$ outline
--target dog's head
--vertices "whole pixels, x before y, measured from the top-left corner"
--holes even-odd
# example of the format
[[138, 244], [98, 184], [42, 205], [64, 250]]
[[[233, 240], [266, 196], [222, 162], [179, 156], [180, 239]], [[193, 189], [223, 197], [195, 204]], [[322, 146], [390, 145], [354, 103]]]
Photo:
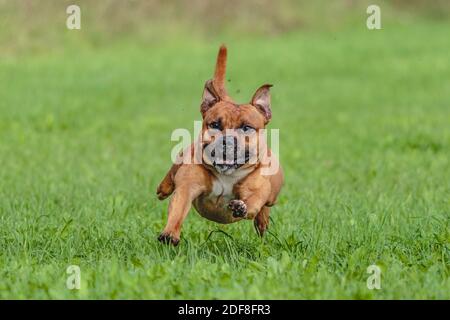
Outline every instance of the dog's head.
[[270, 96], [270, 89], [272, 85], [266, 84], [257, 89], [249, 103], [239, 104], [234, 102], [228, 95], [225, 88], [225, 74], [227, 50], [225, 46], [221, 46], [218, 54], [214, 78], [206, 82], [204, 89], [201, 106], [201, 111], [203, 119], [202, 131], [203, 163], [221, 174], [229, 175], [241, 169], [257, 165], [261, 158], [265, 146], [265, 142], [260, 133], [271, 119]]

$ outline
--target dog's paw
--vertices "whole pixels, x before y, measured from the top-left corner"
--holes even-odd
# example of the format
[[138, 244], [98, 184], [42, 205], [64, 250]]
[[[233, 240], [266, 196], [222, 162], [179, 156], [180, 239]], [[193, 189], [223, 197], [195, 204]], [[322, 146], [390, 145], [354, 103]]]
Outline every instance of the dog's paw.
[[161, 183], [157, 189], [157, 196], [159, 200], [163, 200], [165, 199], [172, 194], [173, 190], [173, 186], [171, 184], [163, 183], [165, 182]]
[[247, 212], [247, 207], [243, 200], [231, 200], [228, 206], [228, 208], [232, 211], [233, 215], [233, 217], [237, 218], [239, 217], [241, 218], [246, 216]]
[[171, 244], [175, 246], [179, 245], [180, 239], [173, 236], [168, 233], [164, 233], [164, 232], [158, 236], [158, 240], [162, 243], [167, 244]]
[[163, 200], [167, 198], [169, 195], [169, 194], [162, 192], [161, 193], [158, 189], [157, 194], [157, 196], [159, 200]]

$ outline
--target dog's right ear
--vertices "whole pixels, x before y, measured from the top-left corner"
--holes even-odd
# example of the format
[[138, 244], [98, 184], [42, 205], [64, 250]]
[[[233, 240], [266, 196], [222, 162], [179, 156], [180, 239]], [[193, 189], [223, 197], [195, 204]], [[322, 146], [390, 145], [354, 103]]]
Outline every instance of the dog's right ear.
[[201, 106], [200, 110], [202, 114], [202, 116], [214, 105], [221, 100], [219, 95], [215, 89], [213, 83], [213, 82], [210, 78], [205, 84], [204, 90], [203, 93]]

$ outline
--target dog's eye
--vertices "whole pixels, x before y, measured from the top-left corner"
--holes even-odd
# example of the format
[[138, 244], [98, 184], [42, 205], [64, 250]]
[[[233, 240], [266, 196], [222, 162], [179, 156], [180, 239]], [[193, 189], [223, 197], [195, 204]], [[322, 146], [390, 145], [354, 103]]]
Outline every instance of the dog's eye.
[[244, 125], [240, 128], [245, 132], [248, 132], [256, 130], [254, 128], [248, 125]]
[[209, 128], [219, 130], [221, 130], [221, 125], [219, 121], [213, 121], [215, 122], [211, 122], [209, 125]]

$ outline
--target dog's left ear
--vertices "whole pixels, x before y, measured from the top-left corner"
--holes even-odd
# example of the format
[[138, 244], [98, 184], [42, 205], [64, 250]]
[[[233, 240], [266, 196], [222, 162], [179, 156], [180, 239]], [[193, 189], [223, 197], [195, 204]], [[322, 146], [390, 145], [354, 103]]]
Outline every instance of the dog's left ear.
[[268, 84], [266, 84], [257, 89], [250, 103], [254, 106], [264, 115], [266, 124], [269, 122], [272, 116], [271, 109], [271, 103], [270, 88], [274, 85]]
[[203, 116], [204, 116], [205, 112], [222, 99], [220, 97], [219, 95], [215, 89], [213, 83], [213, 82], [210, 78], [205, 84], [204, 90], [203, 93], [201, 106], [200, 110]]

